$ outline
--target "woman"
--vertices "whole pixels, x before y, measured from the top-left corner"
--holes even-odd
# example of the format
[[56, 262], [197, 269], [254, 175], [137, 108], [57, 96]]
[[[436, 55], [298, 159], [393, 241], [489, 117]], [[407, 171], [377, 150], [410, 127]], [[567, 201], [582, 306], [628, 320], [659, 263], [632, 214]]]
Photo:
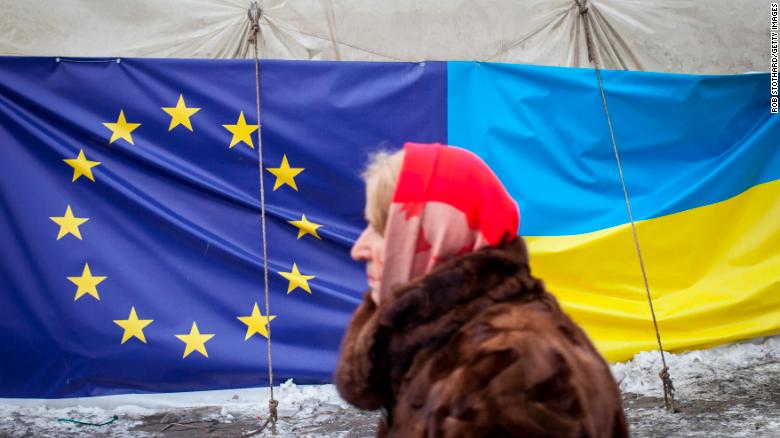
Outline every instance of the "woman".
[[335, 377], [336, 386], [343, 398], [360, 409], [382, 409], [384, 416], [377, 435], [400, 437], [478, 437], [482, 436], [619, 437], [629, 436], [618, 390], [607, 365], [581, 329], [562, 312], [555, 298], [545, 291], [543, 283], [530, 275], [525, 242], [518, 235], [519, 209], [490, 169], [476, 155], [456, 147], [407, 143], [399, 153], [377, 155], [364, 174], [367, 188], [366, 216], [369, 224], [352, 249], [352, 258], [366, 262], [370, 289], [354, 315], [344, 338]]

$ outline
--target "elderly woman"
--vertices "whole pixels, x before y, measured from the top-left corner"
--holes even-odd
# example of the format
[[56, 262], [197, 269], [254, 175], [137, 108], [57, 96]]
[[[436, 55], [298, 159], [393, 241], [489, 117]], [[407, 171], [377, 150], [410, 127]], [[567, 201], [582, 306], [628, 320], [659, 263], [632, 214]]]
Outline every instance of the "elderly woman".
[[606, 363], [581, 329], [561, 310], [555, 298], [545, 290], [543, 282], [531, 276], [524, 241], [518, 235], [519, 209], [491, 170], [475, 154], [450, 146], [409, 143], [398, 153], [376, 155], [365, 173], [367, 191], [366, 214], [368, 224], [351, 251], [353, 259], [366, 262], [370, 289], [354, 315], [343, 340], [335, 381], [342, 398], [359, 408], [384, 412], [378, 435], [400, 437], [480, 437], [484, 436], [563, 437], [621, 437], [629, 436], [617, 386]]

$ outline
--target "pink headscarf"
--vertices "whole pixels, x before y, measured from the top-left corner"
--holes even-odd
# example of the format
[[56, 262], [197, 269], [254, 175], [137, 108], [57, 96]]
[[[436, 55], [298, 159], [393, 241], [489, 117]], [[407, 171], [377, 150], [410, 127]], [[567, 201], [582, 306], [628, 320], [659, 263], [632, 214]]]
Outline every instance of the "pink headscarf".
[[404, 145], [405, 155], [385, 227], [385, 253], [380, 290], [381, 299], [387, 298], [394, 287], [430, 272], [439, 262], [489, 246], [493, 247], [517, 238], [519, 223], [519, 209], [499, 180], [486, 164], [472, 152], [455, 147], [437, 144], [422, 144], [408, 143]]

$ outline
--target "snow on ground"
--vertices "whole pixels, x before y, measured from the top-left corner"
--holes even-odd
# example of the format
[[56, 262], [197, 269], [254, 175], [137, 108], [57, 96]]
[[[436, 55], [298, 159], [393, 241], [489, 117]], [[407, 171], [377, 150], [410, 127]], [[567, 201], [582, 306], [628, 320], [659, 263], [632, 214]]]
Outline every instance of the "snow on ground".
[[[675, 386], [677, 405], [681, 412], [669, 413], [664, 410], [659, 377], [660, 357], [657, 352], [640, 353], [631, 361], [612, 365], [613, 373], [620, 384], [633, 435], [639, 437], [699, 436], [704, 437], [780, 437], [780, 336], [771, 338], [666, 356]], [[108, 436], [114, 437], [183, 436], [235, 437], [255, 429], [266, 418], [269, 395], [268, 389], [247, 389], [152, 395], [130, 395], [54, 400], [0, 399], [0, 436], [41, 437]], [[340, 398], [332, 385], [296, 385], [289, 380], [274, 389], [275, 398], [280, 401], [278, 436], [368, 437], [374, 435], [378, 414], [352, 409]], [[62, 417], [102, 423], [115, 415], [119, 418], [108, 426], [83, 426], [57, 421]], [[258, 436], [272, 436], [266, 431]]]
[[[683, 395], [689, 396], [700, 393], [702, 388], [697, 384], [703, 380], [713, 379], [720, 380], [733, 370], [739, 370], [774, 361], [780, 361], [780, 335], [768, 338], [759, 338], [748, 341], [716, 347], [709, 349], [692, 351], [681, 354], [667, 354], [666, 358], [676, 389]], [[661, 397], [663, 392], [659, 380], [658, 373], [662, 367], [660, 353], [656, 352], [641, 352], [628, 362], [616, 363], [611, 366], [613, 374], [620, 385], [621, 391], [646, 396]], [[718, 394], [705, 394], [716, 398]]]
[[620, 384], [626, 411], [634, 436], [643, 437], [692, 436], [703, 437], [780, 437], [780, 336], [776, 336], [707, 349], [666, 356], [676, 391], [676, 404], [681, 412], [672, 414], [663, 410], [662, 389], [658, 375], [661, 360], [659, 353], [645, 352], [636, 355], [631, 361], [612, 365], [613, 374]]

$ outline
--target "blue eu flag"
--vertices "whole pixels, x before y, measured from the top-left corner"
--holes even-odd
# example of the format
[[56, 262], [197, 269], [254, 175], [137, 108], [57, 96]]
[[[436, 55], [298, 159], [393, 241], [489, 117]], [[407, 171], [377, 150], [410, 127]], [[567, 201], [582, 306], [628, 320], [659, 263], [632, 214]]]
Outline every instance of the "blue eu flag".
[[[327, 382], [336, 361], [341, 334], [366, 285], [362, 267], [349, 259], [349, 248], [363, 225], [363, 195], [359, 176], [368, 154], [382, 144], [400, 146], [404, 141], [447, 142], [445, 63], [401, 63], [263, 62], [261, 66], [261, 129], [255, 107], [255, 75], [252, 61], [205, 60], [0, 58], [0, 148], [3, 166], [0, 176], [0, 234], [0, 272], [4, 289], [0, 297], [0, 397], [65, 397], [119, 393], [200, 390], [267, 384], [266, 346], [269, 323], [273, 328], [274, 372], [280, 378], [304, 383]], [[260, 175], [266, 188], [268, 262], [271, 314], [265, 315], [260, 222]], [[264, 162], [261, 170], [258, 157], [257, 129], [262, 135]]]

